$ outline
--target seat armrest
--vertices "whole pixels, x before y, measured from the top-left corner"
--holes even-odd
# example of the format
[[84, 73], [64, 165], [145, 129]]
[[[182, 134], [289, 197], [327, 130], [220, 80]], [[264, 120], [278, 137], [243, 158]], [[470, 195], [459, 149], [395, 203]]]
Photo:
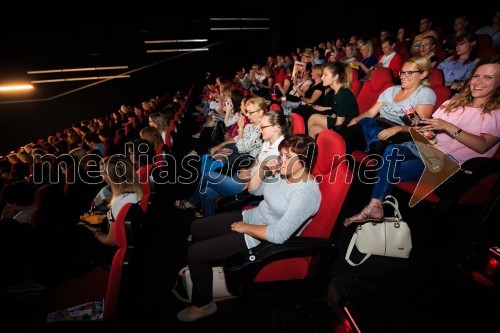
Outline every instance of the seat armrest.
[[292, 237], [282, 244], [276, 244], [265, 241], [253, 248], [246, 251], [234, 253], [227, 257], [223, 265], [226, 277], [226, 282], [233, 293], [239, 293], [240, 286], [252, 281], [263, 267], [272, 262], [283, 259], [313, 256], [322, 253], [332, 256], [337, 252], [337, 247], [330, 240], [317, 238], [303, 237]]

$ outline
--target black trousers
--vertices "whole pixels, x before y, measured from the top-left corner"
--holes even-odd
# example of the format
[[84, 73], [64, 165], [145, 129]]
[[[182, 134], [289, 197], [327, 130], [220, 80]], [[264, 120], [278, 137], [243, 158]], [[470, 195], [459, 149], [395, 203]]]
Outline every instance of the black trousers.
[[192, 304], [200, 307], [211, 302], [213, 298], [212, 293], [213, 278], [212, 273], [212, 267], [219, 266], [231, 253], [243, 251], [248, 249], [244, 238], [244, 234], [231, 231], [231, 224], [243, 220], [242, 211], [233, 211], [214, 215], [194, 221], [191, 226], [193, 244], [188, 248], [188, 263], [190, 270], [193, 284], [192, 299]]

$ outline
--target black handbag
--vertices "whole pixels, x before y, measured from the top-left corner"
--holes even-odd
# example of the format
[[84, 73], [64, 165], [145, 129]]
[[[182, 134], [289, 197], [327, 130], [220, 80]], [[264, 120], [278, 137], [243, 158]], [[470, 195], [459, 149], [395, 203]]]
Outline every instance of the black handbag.
[[223, 142], [226, 131], [224, 122], [222, 121], [217, 121], [214, 126], [211, 133], [210, 142], [210, 146], [212, 147], [217, 145]]

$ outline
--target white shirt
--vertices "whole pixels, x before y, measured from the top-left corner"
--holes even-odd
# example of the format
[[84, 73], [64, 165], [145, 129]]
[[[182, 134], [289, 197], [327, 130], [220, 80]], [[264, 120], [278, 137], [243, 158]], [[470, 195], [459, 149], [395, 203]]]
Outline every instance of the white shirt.
[[396, 54], [396, 52], [393, 52], [389, 55], [385, 55], [381, 58], [380, 62], [382, 62], [383, 67], [384, 67], [388, 68], [391, 61], [394, 57]]

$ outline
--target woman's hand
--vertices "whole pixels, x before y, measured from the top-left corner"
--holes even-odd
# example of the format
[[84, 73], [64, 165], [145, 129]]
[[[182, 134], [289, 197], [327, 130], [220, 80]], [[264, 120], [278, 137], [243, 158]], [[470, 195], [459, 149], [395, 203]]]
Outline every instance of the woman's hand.
[[238, 128], [239, 130], [243, 130], [243, 129], [245, 125], [245, 121], [244, 117], [240, 117], [238, 120]]
[[400, 132], [401, 128], [401, 126], [395, 126], [388, 128], [381, 131], [377, 136], [379, 140], [386, 140], [391, 137]]
[[273, 160], [266, 161], [260, 164], [260, 168], [264, 171], [270, 171], [273, 176], [277, 173], [281, 166], [280, 162], [278, 160], [272, 159]]
[[448, 133], [452, 133], [456, 131], [458, 127], [444, 120], [437, 118], [431, 118], [427, 119], [423, 119], [419, 122], [427, 125], [421, 126], [421, 130], [426, 131], [447, 131]]
[[321, 112], [331, 109], [331, 107], [327, 107], [323, 106], [314, 105], [313, 108], [314, 109]]
[[355, 118], [354, 118], [348, 123], [347, 127], [354, 125], [358, 123], [358, 120]]
[[100, 230], [99, 228], [93, 227], [86, 224], [84, 224], [85, 227], [93, 233], [95, 234], [98, 231], [96, 230]]
[[245, 228], [246, 230], [247, 223], [246, 223], [242, 221], [239, 221], [232, 224], [231, 225], [231, 229], [233, 232], [244, 233], [245, 233]]
[[210, 155], [212, 155], [212, 157], [215, 153], [216, 155], [216, 152], [222, 148], [220, 147], [222, 146], [218, 145], [213, 147], [210, 149]]

